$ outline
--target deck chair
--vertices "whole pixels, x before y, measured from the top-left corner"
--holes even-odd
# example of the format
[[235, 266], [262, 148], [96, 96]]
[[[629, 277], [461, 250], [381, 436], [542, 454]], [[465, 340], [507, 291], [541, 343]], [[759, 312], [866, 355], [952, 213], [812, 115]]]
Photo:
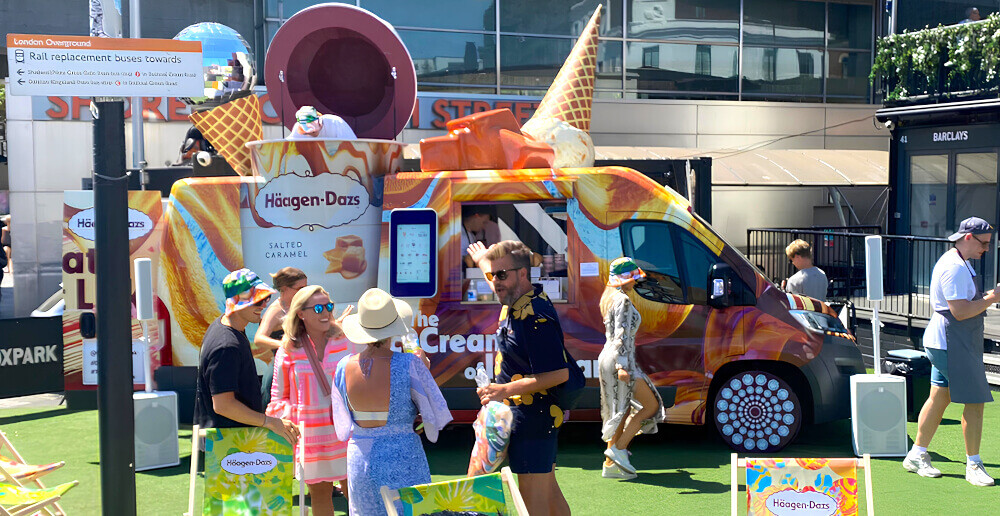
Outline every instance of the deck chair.
[[[855, 468], [864, 470], [866, 501], [866, 514], [870, 516], [874, 514], [874, 505], [872, 493], [872, 480], [870, 460], [870, 454], [864, 454], [862, 458], [857, 458], [835, 459], [839, 461], [854, 461]], [[748, 459], [738, 457], [736, 453], [731, 453], [731, 512], [732, 516], [737, 516], [738, 510], [739, 469], [747, 467]], [[768, 460], [789, 462], [796, 459], [768, 458], [763, 458], [763, 460]], [[827, 459], [805, 459], [799, 458], [798, 461], [808, 461], [813, 462]]]
[[[5, 487], [22, 488], [42, 490], [47, 489], [39, 478], [55, 470], [65, 465], [64, 461], [42, 465], [35, 465], [27, 463], [9, 440], [4, 432], [0, 431], [0, 482]], [[48, 514], [65, 515], [64, 509], [57, 503], [53, 501], [42, 505], [52, 505], [53, 512], [47, 508], [43, 511]]]
[[[189, 496], [188, 511], [184, 512], [184, 516], [196, 516], [202, 512], [200, 508], [196, 513], [196, 483], [198, 472], [199, 455], [201, 450], [201, 441], [206, 435], [206, 430], [197, 425], [193, 425], [192, 430], [192, 436], [191, 461], [189, 479]], [[299, 497], [300, 516], [307, 516], [308, 510], [305, 503], [305, 482], [299, 481]], [[296, 471], [298, 478], [302, 478], [304, 473], [303, 471], [304, 467], [302, 463], [296, 463]], [[304, 439], [304, 427], [300, 427], [300, 439]]]
[[78, 484], [77, 480], [48, 488], [32, 488], [8, 483], [0, 482], [0, 516], [16, 516], [33, 515], [39, 512], [43, 512], [50, 515], [54, 514], [65, 515], [61, 508], [54, 513], [48, 509], [50, 505], [54, 509], [64, 493]]
[[[509, 489], [513, 505], [518, 516], [527, 516], [528, 512], [515, 483], [509, 467], [503, 467], [500, 472], [490, 474], [447, 481], [394, 489], [385, 486], [381, 486], [381, 495], [385, 504], [388, 516], [416, 516], [424, 514], [432, 514], [443, 511], [473, 511], [491, 514], [510, 514], [504, 491], [504, 484]], [[404, 515], [399, 515], [394, 502], [398, 500], [402, 501], [404, 508]]]

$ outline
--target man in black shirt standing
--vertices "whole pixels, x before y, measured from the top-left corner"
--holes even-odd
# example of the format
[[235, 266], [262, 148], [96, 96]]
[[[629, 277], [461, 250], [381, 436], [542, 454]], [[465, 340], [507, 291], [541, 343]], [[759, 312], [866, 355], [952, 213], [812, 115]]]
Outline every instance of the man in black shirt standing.
[[249, 426], [267, 428], [282, 436], [293, 445], [298, 438], [299, 430], [291, 421], [265, 416], [260, 393], [260, 386], [249, 341], [245, 333], [246, 326], [251, 323], [259, 323], [264, 306], [274, 291], [265, 285], [254, 272], [244, 268], [230, 273], [222, 282], [226, 299], [226, 312], [211, 324], [205, 334], [202, 342], [194, 417], [195, 422], [203, 428], [219, 428]]

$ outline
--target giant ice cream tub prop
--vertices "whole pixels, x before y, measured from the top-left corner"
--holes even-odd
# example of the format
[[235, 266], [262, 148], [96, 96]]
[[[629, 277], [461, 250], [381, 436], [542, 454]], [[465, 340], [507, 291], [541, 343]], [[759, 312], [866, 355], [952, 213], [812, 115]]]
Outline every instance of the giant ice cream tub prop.
[[311, 283], [323, 285], [336, 303], [354, 303], [366, 289], [377, 286], [384, 178], [399, 172], [403, 144], [392, 141], [408, 121], [416, 100], [416, 77], [411, 58], [393, 27], [363, 9], [341, 4], [323, 4], [304, 9], [288, 20], [274, 36], [266, 58], [265, 73], [269, 94], [285, 126], [292, 129], [297, 108], [311, 104], [322, 114], [334, 114], [344, 119], [357, 135], [357, 140], [310, 139], [289, 141], [261, 139], [260, 106], [252, 95], [191, 116], [194, 121], [242, 177], [184, 180], [175, 184], [165, 216], [167, 227], [163, 252], [168, 263], [159, 273], [169, 320], [174, 365], [197, 365], [202, 335], [210, 323], [223, 312], [221, 280], [228, 270], [246, 266], [262, 276], [289, 265], [303, 270]]

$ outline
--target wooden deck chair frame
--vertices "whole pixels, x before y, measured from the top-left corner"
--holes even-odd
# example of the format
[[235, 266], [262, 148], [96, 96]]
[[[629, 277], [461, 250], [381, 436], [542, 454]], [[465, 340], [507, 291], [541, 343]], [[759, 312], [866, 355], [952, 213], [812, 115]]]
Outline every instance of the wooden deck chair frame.
[[[519, 491], [512, 472], [509, 467], [505, 466], [500, 471], [502, 483], [507, 486], [511, 494], [511, 499], [519, 516], [528, 516], [528, 512]], [[398, 489], [392, 489], [386, 486], [382, 486], [380, 492], [387, 512], [387, 516], [400, 516], [393, 503], [400, 498]]]
[[[52, 513], [47, 506], [57, 507], [57, 503], [61, 498], [61, 496], [54, 496], [43, 500], [29, 504], [25, 504], [14, 506], [7, 508], [0, 506], [0, 515], [5, 516], [20, 516], [35, 515], [43, 511], [47, 514], [53, 514], [66, 515], [60, 508], [58, 513]], [[78, 485], [78, 481], [73, 481], [74, 485]]]
[[[201, 512], [195, 513], [196, 498], [196, 483], [198, 471], [198, 463], [200, 451], [200, 441], [205, 437], [207, 430], [202, 428], [198, 425], [192, 426], [192, 437], [191, 462], [189, 480], [189, 498], [188, 511], [184, 513], [184, 516], [195, 516]], [[307, 516], [308, 510], [305, 505], [305, 482], [299, 481], [299, 498], [300, 516]], [[296, 463], [296, 470], [300, 479], [304, 477], [304, 464]], [[300, 425], [300, 440], [304, 439], [304, 426]]]
[[[738, 473], [740, 468], [746, 468], [746, 458], [738, 458], [737, 453], [731, 453], [731, 512], [732, 516], [737, 516], [739, 505], [738, 497], [739, 477]], [[866, 514], [870, 516], [874, 515], [874, 505], [872, 493], [872, 481], [870, 455], [866, 453], [862, 458], [856, 458], [856, 468], [864, 470], [865, 482], [866, 506]]]
[[[65, 515], [66, 513], [57, 502], [62, 497], [55, 497], [53, 498], [38, 502], [30, 505], [36, 511], [40, 510], [47, 514], [54, 515]], [[0, 455], [4, 454], [5, 448], [10, 455], [10, 458], [22, 464], [28, 464], [6, 436], [4, 432], [0, 430]], [[6, 483], [22, 487], [30, 487], [15, 478], [0, 464], [0, 482]], [[16, 512], [11, 513], [0, 506], [0, 515], [5, 516], [9, 514], [15, 515], [20, 514], [32, 514], [24, 510], [30, 506], [18, 506], [10, 508]], [[47, 487], [37, 477], [24, 482], [33, 484], [39, 488]], [[65, 465], [65, 462], [59, 461], [57, 469]], [[52, 512], [46, 506], [51, 504], [56, 512]]]

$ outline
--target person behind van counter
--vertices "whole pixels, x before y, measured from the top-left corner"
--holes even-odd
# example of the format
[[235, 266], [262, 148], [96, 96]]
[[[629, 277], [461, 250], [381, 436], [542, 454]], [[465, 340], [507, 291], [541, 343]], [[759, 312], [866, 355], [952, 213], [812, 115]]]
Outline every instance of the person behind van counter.
[[264, 305], [274, 291], [265, 285], [254, 272], [244, 268], [230, 272], [223, 280], [223, 288], [226, 299], [224, 314], [211, 323], [203, 338], [200, 355], [194, 412], [194, 422], [203, 428], [222, 428], [248, 426], [264, 427], [280, 435], [293, 444], [298, 440], [299, 430], [291, 421], [266, 416], [261, 401], [260, 386], [249, 341], [244, 331], [248, 324], [260, 322]]
[[532, 251], [522, 242], [506, 240], [486, 248], [481, 242], [473, 242], [468, 248], [468, 253], [482, 270], [501, 304], [493, 383], [477, 390], [482, 406], [497, 400], [511, 406], [514, 418], [508, 453], [511, 470], [518, 475], [518, 487], [530, 514], [569, 515], [570, 510], [556, 479], [555, 472], [559, 429], [565, 418], [566, 410], [572, 408], [582, 391], [585, 381], [582, 371], [564, 345], [564, 338], [556, 311], [541, 287], [530, 284], [529, 271]]
[[500, 241], [500, 231], [498, 223], [492, 219], [492, 210], [486, 206], [471, 205], [463, 207], [461, 242], [461, 248], [465, 253], [463, 260], [466, 267], [475, 267], [476, 265], [472, 258], [466, 251], [471, 243], [479, 242], [488, 247]]
[[282, 325], [294, 295], [302, 288], [307, 285], [307, 278], [305, 273], [296, 267], [285, 267], [271, 275], [273, 288], [279, 293], [278, 299], [269, 304], [263, 315], [262, 320], [255, 334], [253, 342], [254, 356], [266, 362], [267, 366], [262, 377], [262, 404], [266, 408], [270, 400], [270, 395], [274, 372], [274, 360], [276, 352], [281, 346], [281, 341], [283, 334]]
[[[644, 279], [645, 275], [632, 258], [622, 257], [611, 262], [607, 285], [600, 299], [600, 309], [606, 329], [606, 343], [598, 358], [601, 398], [602, 438], [607, 444], [602, 472], [602, 478], [636, 478], [636, 470], [630, 463], [627, 450], [632, 440], [640, 430], [645, 434], [657, 433], [657, 424], [665, 419], [666, 415], [663, 402], [653, 383], [639, 367], [637, 362], [635, 337], [642, 320], [640, 314], [630, 299], [635, 283]], [[633, 412], [633, 400], [641, 406]]]
[[927, 449], [942, 419], [945, 408], [952, 402], [964, 404], [962, 427], [967, 459], [966, 480], [975, 486], [993, 486], [995, 481], [986, 471], [979, 454], [982, 436], [984, 403], [993, 401], [984, 366], [984, 313], [989, 306], [997, 302], [999, 285], [984, 295], [979, 291], [975, 272], [968, 260], [980, 258], [990, 247], [994, 228], [982, 218], [971, 217], [962, 221], [957, 232], [948, 237], [954, 244], [953, 248], [944, 253], [933, 268], [930, 287], [930, 300], [934, 313], [923, 334], [923, 345], [932, 365], [930, 393], [919, 414], [917, 434], [913, 446], [903, 461], [904, 468], [921, 476], [935, 478], [941, 476], [941, 472], [932, 466]]
[[786, 255], [798, 271], [782, 283], [782, 289], [790, 293], [807, 296], [825, 302], [827, 297], [828, 279], [823, 270], [813, 265], [811, 248], [810, 244], [801, 239], [797, 239], [789, 244], [785, 250]]
[[357, 138], [353, 130], [341, 117], [331, 114], [320, 115], [314, 106], [303, 106], [296, 113], [296, 122], [286, 140], [299, 140], [313, 138], [352, 140]]

